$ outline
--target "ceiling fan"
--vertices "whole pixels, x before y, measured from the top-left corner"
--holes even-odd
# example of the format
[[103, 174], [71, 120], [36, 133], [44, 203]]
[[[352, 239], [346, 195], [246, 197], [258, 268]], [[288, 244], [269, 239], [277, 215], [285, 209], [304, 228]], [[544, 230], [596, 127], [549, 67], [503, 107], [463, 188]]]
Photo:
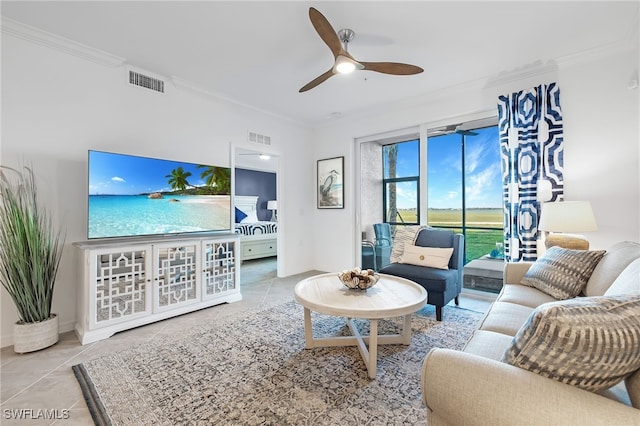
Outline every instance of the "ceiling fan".
[[438, 136], [453, 133], [469, 136], [475, 136], [479, 134], [470, 130], [462, 129], [462, 123], [457, 123], [459, 124], [454, 124], [440, 127], [431, 129], [428, 133], [431, 136]]
[[254, 153], [240, 153], [237, 155], [246, 156], [257, 156], [262, 160], [267, 160], [271, 158], [271, 155], [266, 153], [256, 152], [252, 152]]
[[309, 16], [312, 24], [320, 37], [330, 49], [334, 56], [335, 60], [334, 65], [327, 71], [302, 87], [299, 91], [301, 93], [309, 90], [315, 87], [337, 73], [347, 73], [356, 70], [368, 70], [386, 74], [397, 75], [411, 75], [423, 72], [423, 69], [414, 65], [391, 62], [371, 62], [357, 61], [348, 53], [347, 48], [348, 43], [354, 38], [355, 34], [353, 30], [349, 29], [343, 29], [336, 33], [326, 18], [316, 9], [312, 7], [309, 10]]

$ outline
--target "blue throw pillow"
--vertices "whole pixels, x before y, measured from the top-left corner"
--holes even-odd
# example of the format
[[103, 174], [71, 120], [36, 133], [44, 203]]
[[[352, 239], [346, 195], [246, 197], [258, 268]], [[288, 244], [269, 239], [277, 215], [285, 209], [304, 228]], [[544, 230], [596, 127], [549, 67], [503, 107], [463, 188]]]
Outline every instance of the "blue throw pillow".
[[242, 211], [236, 207], [235, 208], [235, 221], [236, 223], [240, 223], [243, 219], [247, 217], [247, 214]]

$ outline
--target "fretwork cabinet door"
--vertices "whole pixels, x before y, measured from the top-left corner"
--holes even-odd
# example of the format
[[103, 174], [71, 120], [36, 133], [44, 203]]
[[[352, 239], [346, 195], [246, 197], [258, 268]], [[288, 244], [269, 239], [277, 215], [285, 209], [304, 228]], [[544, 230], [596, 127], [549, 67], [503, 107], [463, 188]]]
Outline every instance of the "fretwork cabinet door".
[[211, 240], [206, 240], [202, 242], [203, 246], [203, 299], [212, 299], [240, 291], [239, 284], [239, 273], [237, 261], [238, 259], [239, 249], [237, 241]]
[[89, 325], [91, 329], [129, 321], [152, 313], [151, 302], [151, 246], [138, 246], [91, 250], [86, 254], [89, 258]]
[[200, 302], [200, 241], [183, 242], [160, 244], [153, 244], [153, 292], [154, 312], [160, 312], [195, 303]]

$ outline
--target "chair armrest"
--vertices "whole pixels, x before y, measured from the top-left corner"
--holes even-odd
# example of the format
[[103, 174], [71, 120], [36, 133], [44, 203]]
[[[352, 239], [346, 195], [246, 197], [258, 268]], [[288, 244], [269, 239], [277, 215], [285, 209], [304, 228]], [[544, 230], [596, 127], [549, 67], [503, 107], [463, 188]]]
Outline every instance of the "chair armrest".
[[[376, 239], [375, 244], [379, 246], [381, 245], [388, 246], [392, 246], [392, 242], [389, 238], [383, 237]], [[383, 243], [385, 244], [382, 244]]]
[[436, 348], [429, 352], [424, 361], [422, 371], [422, 386], [423, 398], [428, 410], [428, 424], [433, 425], [519, 425], [529, 424], [550, 425], [614, 425], [640, 425], [640, 411], [631, 407], [604, 397], [536, 374], [498, 361], [463, 352], [447, 349]]
[[533, 263], [534, 262], [506, 262], [504, 268], [503, 276], [504, 284], [519, 284], [526, 273]]

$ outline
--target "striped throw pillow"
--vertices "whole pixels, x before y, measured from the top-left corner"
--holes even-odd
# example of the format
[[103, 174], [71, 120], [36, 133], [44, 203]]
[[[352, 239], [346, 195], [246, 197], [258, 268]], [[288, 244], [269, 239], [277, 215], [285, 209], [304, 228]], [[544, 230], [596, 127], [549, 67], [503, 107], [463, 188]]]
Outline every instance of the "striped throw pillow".
[[612, 296], [580, 297], [565, 301], [552, 302], [541, 305], [531, 313], [527, 321], [516, 334], [509, 349], [505, 353], [501, 361], [549, 378], [587, 390], [595, 392], [612, 387], [629, 375], [640, 368], [640, 294], [635, 294]]
[[522, 280], [521, 284], [535, 288], [559, 300], [568, 299], [578, 296], [586, 285], [594, 269], [605, 254], [605, 250], [597, 251], [565, 249], [554, 245], [546, 251], [543, 256], [537, 259], [527, 272]]
[[414, 245], [417, 236], [419, 231], [426, 228], [425, 226], [415, 225], [409, 226], [397, 226], [393, 239], [393, 246], [390, 258], [390, 263], [396, 263], [400, 262], [404, 251], [405, 244], [410, 245]]

